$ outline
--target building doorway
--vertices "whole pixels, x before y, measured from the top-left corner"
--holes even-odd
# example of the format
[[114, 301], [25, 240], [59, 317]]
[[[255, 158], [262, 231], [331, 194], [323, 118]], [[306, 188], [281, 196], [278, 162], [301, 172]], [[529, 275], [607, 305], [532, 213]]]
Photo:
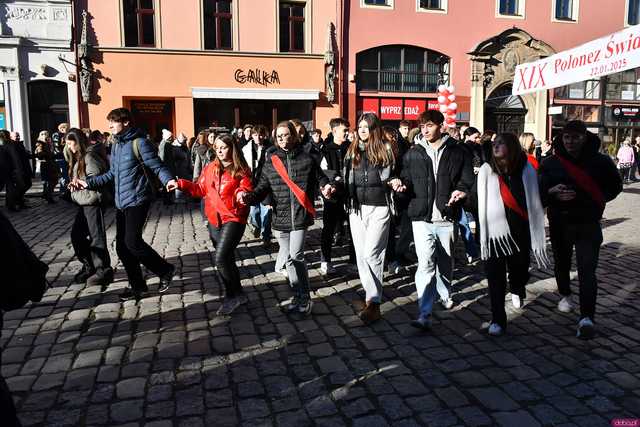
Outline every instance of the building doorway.
[[32, 151], [35, 147], [35, 142], [40, 131], [47, 130], [51, 134], [57, 131], [59, 123], [69, 123], [68, 89], [66, 83], [50, 80], [38, 80], [27, 83], [28, 99], [29, 121], [30, 128]]
[[133, 125], [149, 135], [153, 141], [159, 142], [162, 137], [162, 129], [166, 129], [176, 135], [179, 130], [174, 129], [175, 126], [174, 99], [128, 99], [133, 121]]
[[485, 102], [484, 130], [493, 130], [499, 133], [509, 132], [519, 136], [524, 132], [525, 118], [527, 111], [521, 97], [512, 95], [512, 87], [509, 83], [499, 87], [491, 93]]

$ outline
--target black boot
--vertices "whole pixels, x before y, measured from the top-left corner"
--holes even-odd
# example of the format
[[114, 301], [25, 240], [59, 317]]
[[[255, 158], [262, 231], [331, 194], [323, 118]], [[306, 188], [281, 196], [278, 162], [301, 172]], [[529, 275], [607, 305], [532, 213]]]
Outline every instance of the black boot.
[[86, 283], [87, 279], [92, 276], [95, 272], [93, 266], [90, 261], [80, 259], [83, 264], [81, 269], [74, 277], [74, 283], [78, 284], [82, 284]]

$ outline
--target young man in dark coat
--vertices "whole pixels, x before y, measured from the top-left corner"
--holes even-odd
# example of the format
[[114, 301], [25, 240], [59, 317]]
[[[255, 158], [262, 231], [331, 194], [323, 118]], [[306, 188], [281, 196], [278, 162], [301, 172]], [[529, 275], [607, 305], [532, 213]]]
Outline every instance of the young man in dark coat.
[[[131, 113], [126, 108], [118, 108], [110, 112], [107, 117], [114, 140], [112, 149], [110, 170], [102, 175], [88, 177], [86, 181], [75, 179], [71, 186], [76, 189], [96, 189], [112, 182], [114, 183], [116, 214], [116, 251], [126, 270], [131, 289], [120, 296], [122, 300], [134, 299], [138, 302], [148, 290], [140, 265], [144, 264], [148, 269], [160, 278], [159, 293], [167, 291], [172, 281], [175, 267], [166, 261], [150, 246], [141, 238], [152, 197], [150, 174], [155, 174], [169, 192], [177, 189], [177, 182], [158, 157], [157, 150], [141, 131], [132, 127]], [[134, 142], [138, 147], [140, 159], [135, 155]]]
[[577, 337], [590, 340], [594, 335], [594, 321], [597, 291], [597, 281], [596, 272], [599, 256], [599, 252], [603, 239], [600, 222], [606, 203], [614, 199], [622, 190], [622, 182], [616, 166], [607, 155], [599, 153], [600, 141], [597, 136], [587, 131], [585, 124], [580, 121], [571, 121], [564, 127], [561, 135], [554, 141], [555, 153], [543, 161], [538, 171], [540, 182], [540, 192], [543, 203], [547, 208], [550, 236], [554, 259], [554, 271], [559, 291], [562, 297], [558, 305], [558, 311], [569, 312], [574, 308], [570, 283], [570, 272], [573, 250], [575, 246], [579, 283], [580, 317], [577, 330]]
[[462, 205], [471, 194], [474, 184], [474, 178], [470, 156], [457, 142], [441, 131], [444, 118], [440, 112], [430, 110], [420, 114], [420, 125], [421, 133], [410, 150], [404, 156], [401, 176], [404, 192], [409, 200], [407, 213], [412, 223], [418, 266], [415, 277], [420, 313], [412, 325], [421, 329], [431, 328], [432, 320], [431, 315], [436, 296], [439, 294], [445, 308], [450, 309], [453, 305], [450, 293], [453, 268], [453, 259], [452, 254], [454, 235], [454, 226], [462, 214]]
[[[347, 120], [340, 118], [335, 118], [330, 121], [331, 132], [330, 137], [326, 139], [320, 166], [331, 182], [338, 184], [342, 184], [342, 172], [344, 164], [344, 158], [349, 145], [347, 138], [348, 131], [350, 126]], [[344, 198], [336, 194], [330, 199], [323, 198], [324, 209], [323, 212], [323, 226], [321, 234], [321, 263], [320, 270], [322, 274], [329, 274], [335, 272], [331, 262], [332, 256], [332, 248], [334, 241], [334, 235], [338, 230], [340, 225], [345, 221], [346, 217], [344, 202]]]

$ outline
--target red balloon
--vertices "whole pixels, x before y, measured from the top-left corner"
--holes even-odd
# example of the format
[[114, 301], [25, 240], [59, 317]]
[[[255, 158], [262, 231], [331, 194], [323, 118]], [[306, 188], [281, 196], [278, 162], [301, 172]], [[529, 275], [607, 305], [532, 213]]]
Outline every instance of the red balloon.
[[445, 120], [447, 124], [450, 124], [448, 125], [455, 123], [455, 119], [451, 117], [447, 117]]

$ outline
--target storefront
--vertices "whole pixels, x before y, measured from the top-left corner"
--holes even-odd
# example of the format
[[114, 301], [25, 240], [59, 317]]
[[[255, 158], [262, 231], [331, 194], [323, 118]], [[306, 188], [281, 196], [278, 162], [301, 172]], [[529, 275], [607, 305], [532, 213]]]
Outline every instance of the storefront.
[[[330, 119], [340, 115], [338, 106], [327, 101], [325, 94], [325, 64], [321, 55], [219, 53], [204, 53], [168, 52], [161, 49], [132, 51], [127, 49], [102, 48], [103, 64], [96, 64], [96, 69], [110, 80], [100, 81], [100, 104], [89, 104], [89, 116], [92, 127], [101, 127], [109, 110], [120, 105], [131, 108], [135, 124], [146, 129], [152, 137], [158, 139], [162, 128], [192, 136], [202, 129], [212, 127], [225, 127], [230, 129], [248, 124], [262, 124], [271, 129], [281, 120], [299, 118], [308, 128], [317, 127], [327, 130]], [[126, 74], [133, 69], [140, 75], [153, 75], [154, 79], [134, 79]]]
[[359, 116], [364, 113], [369, 112], [376, 113], [385, 124], [397, 127], [400, 121], [404, 120], [414, 124], [418, 119], [421, 113], [427, 110], [439, 110], [439, 105], [436, 99], [404, 98], [363, 97], [359, 97], [357, 105], [357, 115]]
[[[350, 113], [350, 121], [354, 122], [363, 112], [372, 112], [378, 115], [384, 124], [396, 127], [403, 119], [415, 125], [421, 113], [427, 110], [438, 110], [437, 91], [439, 84], [449, 84], [449, 66], [450, 58], [442, 53], [419, 46], [397, 44], [374, 47], [356, 54], [356, 73], [355, 77], [356, 89], [355, 109]], [[458, 97], [457, 101], [461, 115], [468, 117], [468, 97]]]
[[247, 124], [255, 125], [260, 124], [272, 129], [281, 121], [295, 118], [301, 120], [307, 129], [316, 128], [316, 109], [320, 94], [319, 90], [260, 89], [244, 89], [240, 88], [223, 90], [206, 88], [193, 88], [195, 129], [199, 130], [204, 128], [221, 126], [228, 128], [241, 127]]

